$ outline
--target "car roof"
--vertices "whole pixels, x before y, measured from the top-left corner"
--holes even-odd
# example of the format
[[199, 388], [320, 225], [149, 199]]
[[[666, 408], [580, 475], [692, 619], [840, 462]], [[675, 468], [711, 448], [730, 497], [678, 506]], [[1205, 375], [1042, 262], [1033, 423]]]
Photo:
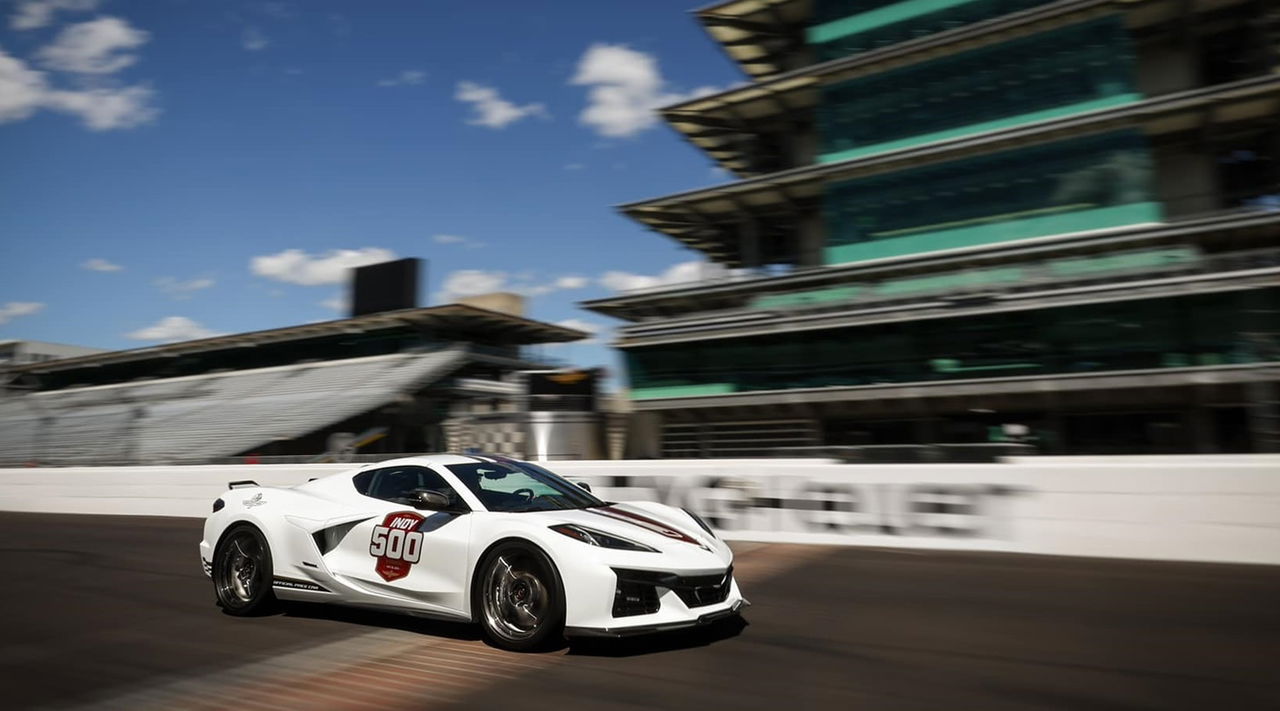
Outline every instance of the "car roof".
[[373, 468], [380, 468], [388, 466], [421, 465], [438, 465], [473, 464], [481, 460], [471, 456], [447, 453], [427, 454], [400, 458], [371, 463], [362, 466], [361, 470]]

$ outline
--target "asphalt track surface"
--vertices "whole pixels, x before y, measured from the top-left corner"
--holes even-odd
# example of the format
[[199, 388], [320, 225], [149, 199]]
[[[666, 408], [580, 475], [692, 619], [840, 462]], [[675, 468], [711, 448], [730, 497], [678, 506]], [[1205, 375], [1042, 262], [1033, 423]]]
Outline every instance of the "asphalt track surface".
[[240, 620], [219, 613], [195, 553], [201, 522], [189, 519], [0, 514], [0, 621], [0, 707], [9, 708], [96, 706], [106, 708], [362, 708], [697, 709], [1280, 709], [1280, 568], [877, 549], [744, 545], [738, 554], [739, 579], [753, 604], [741, 625], [619, 642], [580, 643], [538, 655], [514, 655], [484, 646], [472, 627], [316, 606], [295, 606], [276, 616]]

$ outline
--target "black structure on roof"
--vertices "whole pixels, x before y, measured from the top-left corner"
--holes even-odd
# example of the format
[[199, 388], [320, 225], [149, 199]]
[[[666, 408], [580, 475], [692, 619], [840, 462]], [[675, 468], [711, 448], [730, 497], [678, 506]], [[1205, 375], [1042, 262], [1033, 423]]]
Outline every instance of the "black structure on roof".
[[414, 258], [405, 258], [354, 268], [352, 272], [351, 316], [354, 317], [397, 310], [417, 308], [420, 286], [421, 260]]

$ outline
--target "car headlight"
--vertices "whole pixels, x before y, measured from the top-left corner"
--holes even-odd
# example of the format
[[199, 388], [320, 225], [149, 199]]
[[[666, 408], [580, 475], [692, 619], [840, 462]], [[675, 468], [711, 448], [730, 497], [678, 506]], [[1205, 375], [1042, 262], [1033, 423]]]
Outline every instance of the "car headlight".
[[716, 534], [706, 522], [706, 521], [697, 514], [686, 508], [683, 511], [687, 514], [705, 531], [714, 539], [718, 538]]
[[549, 527], [553, 531], [588, 544], [599, 547], [612, 549], [649, 552], [659, 552], [658, 550], [649, 546], [593, 529], [573, 524], [563, 524]]

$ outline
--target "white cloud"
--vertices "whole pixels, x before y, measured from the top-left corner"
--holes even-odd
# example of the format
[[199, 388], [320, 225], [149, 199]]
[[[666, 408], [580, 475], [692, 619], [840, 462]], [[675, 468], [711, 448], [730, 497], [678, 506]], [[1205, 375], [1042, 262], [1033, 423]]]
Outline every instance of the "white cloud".
[[341, 292], [325, 300], [318, 302], [320, 306], [333, 311], [345, 314], [350, 311], [350, 295], [346, 292]]
[[101, 272], [111, 272], [120, 271], [124, 268], [119, 265], [102, 258], [92, 258], [79, 265], [84, 269]]
[[186, 280], [182, 280], [166, 276], [155, 280], [153, 284], [170, 297], [181, 300], [189, 298], [194, 292], [212, 287], [216, 283], [214, 279], [205, 277]]
[[43, 108], [77, 116], [89, 130], [100, 131], [130, 128], [152, 121], [160, 113], [151, 103], [154, 94], [150, 88], [143, 86], [119, 87], [103, 87], [73, 90], [55, 89], [48, 84], [44, 73], [30, 69], [25, 62], [0, 51], [0, 123], [24, 120]]
[[590, 284], [588, 278], [572, 275], [558, 277], [550, 282], [539, 284], [530, 284], [528, 276], [524, 279], [525, 283], [516, 285], [511, 289], [527, 296], [540, 296], [564, 290], [570, 290], [583, 288]]
[[61, 31], [53, 43], [37, 51], [36, 55], [46, 67], [63, 71], [90, 74], [112, 74], [135, 63], [138, 57], [128, 51], [137, 48], [148, 41], [150, 33], [131, 27], [127, 21], [114, 17], [100, 17], [94, 20], [68, 26]]
[[[154, 92], [148, 87], [141, 85], [128, 86], [102, 85], [72, 89], [61, 89], [50, 85], [44, 72], [33, 69], [24, 61], [0, 50], [0, 124], [27, 119], [41, 110], [50, 110], [77, 116], [88, 129], [96, 131], [132, 128], [152, 121], [160, 112], [152, 103]], [[73, 29], [104, 21], [120, 22], [114, 18], [101, 18], [95, 21], [67, 28], [55, 43], [39, 51], [42, 60], [58, 68], [93, 74], [113, 71], [135, 61], [132, 55], [116, 53], [113, 48], [121, 48], [119, 27], [70, 35], [71, 39], [63, 41]], [[125, 35], [133, 30], [125, 25]]]
[[213, 337], [223, 334], [207, 328], [195, 321], [186, 317], [178, 316], [170, 316], [161, 319], [153, 325], [128, 333], [126, 337], [134, 340], [153, 341], [167, 343]]
[[32, 315], [39, 312], [45, 308], [45, 304], [37, 302], [8, 302], [0, 306], [0, 324], [7, 323], [15, 318]]
[[458, 245], [470, 248], [481, 248], [486, 246], [486, 243], [465, 236], [446, 234], [437, 234], [432, 236], [432, 240], [438, 244], [447, 245]]
[[260, 51], [266, 48], [270, 45], [270, 41], [260, 28], [253, 26], [246, 26], [241, 33], [241, 46], [248, 51]]
[[599, 282], [602, 286], [617, 291], [630, 291], [704, 280], [725, 275], [729, 273], [722, 265], [696, 260], [675, 264], [657, 275], [643, 275], [620, 271], [609, 271], [600, 277]]
[[25, 119], [45, 105], [47, 90], [43, 73], [29, 69], [24, 62], [0, 51], [0, 123]]
[[95, 9], [98, 4], [98, 0], [27, 0], [17, 3], [16, 10], [10, 17], [10, 28], [17, 30], [25, 30], [41, 28], [49, 25], [52, 21], [55, 14], [60, 11], [75, 12], [83, 12]]
[[590, 46], [580, 59], [577, 70], [570, 83], [589, 87], [588, 103], [579, 116], [579, 122], [590, 127], [600, 135], [614, 138], [632, 136], [655, 125], [658, 121], [655, 108], [716, 91], [714, 87], [700, 87], [688, 93], [673, 92], [661, 74], [655, 57], [625, 46], [598, 43]]
[[309, 286], [342, 283], [347, 280], [349, 269], [392, 260], [397, 257], [391, 250], [366, 246], [365, 248], [332, 250], [323, 254], [313, 256], [299, 249], [289, 249], [277, 254], [252, 257], [250, 268], [253, 274], [282, 282]]
[[460, 270], [452, 273], [446, 278], [438, 295], [440, 301], [448, 303], [456, 301], [461, 298], [500, 291], [509, 291], [507, 282], [508, 276], [506, 272], [498, 271], [493, 272], [481, 270]]
[[553, 284], [537, 284], [533, 285], [527, 285], [515, 287], [509, 289], [528, 297], [532, 297], [543, 296], [558, 291]]
[[531, 116], [550, 118], [543, 104], [535, 103], [517, 105], [502, 98], [496, 89], [468, 81], [459, 81], [456, 87], [455, 99], [471, 105], [473, 110], [473, 116], [467, 120], [467, 124], [482, 126], [494, 129], [501, 129], [510, 124]]
[[51, 109], [78, 116], [89, 130], [101, 131], [132, 128], [151, 122], [159, 114], [159, 110], [151, 104], [154, 93], [149, 87], [141, 86], [115, 88], [100, 88], [74, 91], [60, 90], [51, 91], [46, 94], [44, 104]]
[[577, 276], [563, 276], [539, 284], [533, 274], [521, 274], [511, 275], [504, 271], [460, 270], [452, 273], [446, 278], [442, 287], [435, 297], [442, 302], [451, 302], [461, 298], [495, 292], [512, 292], [528, 297], [543, 296], [557, 291], [582, 288], [589, 284], [589, 279]]
[[419, 70], [403, 70], [393, 77], [381, 79], [376, 82], [376, 85], [380, 87], [391, 87], [407, 85], [420, 85], [426, 80], [426, 72]]
[[559, 289], [566, 290], [585, 288], [590, 283], [586, 277], [571, 275], [558, 278], [554, 283], [555, 287]]
[[282, 2], [264, 2], [257, 6], [255, 9], [263, 14], [278, 20], [290, 20], [296, 18], [298, 14], [298, 9], [292, 3]]
[[568, 163], [563, 166], [563, 169], [567, 171], [576, 171], [583, 170], [586, 166], [581, 163]]

